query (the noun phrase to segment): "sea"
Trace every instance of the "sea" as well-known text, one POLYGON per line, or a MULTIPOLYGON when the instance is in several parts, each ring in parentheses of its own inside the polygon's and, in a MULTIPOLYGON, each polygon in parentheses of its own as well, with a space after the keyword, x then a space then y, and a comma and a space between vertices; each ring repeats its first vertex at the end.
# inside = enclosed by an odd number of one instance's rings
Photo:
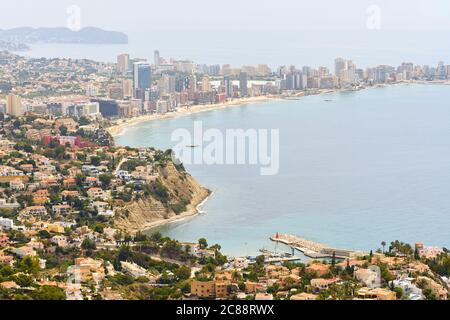
POLYGON ((309 66, 313 67, 326 66, 333 72, 335 58, 340 57, 353 60, 359 68, 373 67, 383 64, 397 66, 404 62, 408 62, 436 67, 441 60, 450 62, 450 44, 442 39, 448 38, 448 30, 370 30, 366 29, 324 30, 317 29, 297 30, 287 33, 279 32, 275 30, 231 30, 217 34, 205 29, 188 35, 180 30, 160 32, 148 28, 144 31, 128 31, 129 43, 122 45, 57 44, 40 43, 31 45, 31 51, 18 53, 33 58, 58 58, 89 59, 108 62, 116 62, 119 54, 128 53, 134 58, 147 59, 150 63, 154 61, 154 50, 159 50, 162 57, 166 59, 190 60, 200 64, 231 64, 233 68, 245 65, 268 64, 274 71, 280 66, 309 66))
POLYGON ((196 241, 204 236, 210 244, 220 243, 224 252, 231 255, 256 255, 259 249, 285 250, 268 239, 277 233, 291 234, 339 248, 366 251, 381 248, 381 242, 399 240, 411 243, 422 242, 427 245, 450 247, 450 86, 412 84, 374 88, 353 92, 340 92, 305 97, 297 100, 285 100, 251 104, 143 123, 128 128, 115 140, 120 146, 173 148, 176 142, 171 140, 172 132, 181 128, 193 132, 195 121, 201 121, 205 129, 214 128, 224 132, 228 129, 278 129, 280 133, 280 169, 278 175, 262 176, 257 165, 187 165, 187 170, 203 185, 214 193, 201 208, 200 215, 153 230, 183 241, 196 241))
MULTIPOLYGON (((211 243, 221 243, 224 252, 233 255, 256 255, 259 249, 288 250, 271 242, 268 238, 276 233, 289 233, 339 248, 359 250, 376 250, 382 241, 398 240, 450 247, 450 87, 443 85, 401 85, 367 90, 306 97, 298 100, 257 103, 144 123, 129 128, 115 140, 121 145, 172 148, 174 144, 170 138, 173 131, 180 128, 193 129, 194 121, 202 121, 204 128, 216 128, 222 131, 233 128, 280 129, 280 172, 274 176, 261 176, 258 166, 231 166, 187 165, 187 169, 199 182, 214 192, 202 208, 199 216, 163 227, 159 231, 180 240, 192 242, 203 236, 211 243)), ((184 37, 176 32, 164 37, 146 32, 130 34, 130 43, 126 45, 100 45, 34 44, 31 51, 20 54, 32 57, 59 57, 114 62, 118 54, 126 53, 153 61, 153 50, 160 49, 161 56, 192 60, 198 63, 239 65, 266 63, 274 69, 280 65, 295 65, 328 66, 332 71, 334 58, 341 56, 352 60, 361 68, 383 64, 397 65, 405 61, 436 66, 438 61, 450 58, 450 46, 443 39, 449 34, 444 31, 362 31, 321 32, 299 30, 294 33, 258 32, 242 37, 239 32, 232 31, 221 37, 198 33, 195 37, 184 37)))

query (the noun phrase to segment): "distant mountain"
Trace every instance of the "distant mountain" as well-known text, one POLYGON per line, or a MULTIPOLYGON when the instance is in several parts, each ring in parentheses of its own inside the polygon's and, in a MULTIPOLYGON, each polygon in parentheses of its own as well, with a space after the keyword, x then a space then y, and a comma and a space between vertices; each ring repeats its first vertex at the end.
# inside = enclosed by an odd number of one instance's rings
POLYGON ((0 50, 4 50, 16 52, 23 51, 27 51, 31 48, 27 45, 22 43, 13 42, 9 42, 1 40, 0 41, 0 50))
POLYGON ((0 30, 0 40, 5 42, 30 44, 37 43, 59 43, 82 44, 128 44, 128 36, 124 33, 113 31, 108 31, 97 28, 91 27, 84 28, 78 31, 73 31, 67 28, 41 28, 22 27, 6 30, 0 30))

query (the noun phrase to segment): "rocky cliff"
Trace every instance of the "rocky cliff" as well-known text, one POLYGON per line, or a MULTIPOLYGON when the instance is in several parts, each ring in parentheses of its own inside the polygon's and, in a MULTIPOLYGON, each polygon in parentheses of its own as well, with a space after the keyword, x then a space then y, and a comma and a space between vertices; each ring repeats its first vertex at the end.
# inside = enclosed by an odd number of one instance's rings
POLYGON ((140 199, 128 205, 116 214, 115 226, 129 233, 134 233, 162 225, 197 214, 198 212, 197 208, 210 194, 209 190, 199 185, 199 183, 182 168, 176 167, 172 162, 168 162, 165 166, 158 169, 159 174, 159 178, 152 183, 152 189, 148 192, 140 199))

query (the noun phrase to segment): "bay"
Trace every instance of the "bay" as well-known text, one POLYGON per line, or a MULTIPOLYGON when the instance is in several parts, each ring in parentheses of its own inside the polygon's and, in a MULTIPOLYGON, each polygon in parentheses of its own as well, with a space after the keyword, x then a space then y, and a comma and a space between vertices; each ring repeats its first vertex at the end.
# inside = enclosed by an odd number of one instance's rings
POLYGON ((223 166, 191 165, 186 168, 199 182, 215 192, 201 210, 205 212, 194 218, 165 226, 160 230, 166 235, 185 241, 194 241, 203 236, 211 243, 220 243, 226 253, 234 255, 254 255, 262 247, 272 249, 276 246, 267 239, 276 232, 293 234, 340 248, 363 250, 378 249, 382 240, 388 242, 398 239, 412 243, 423 242, 429 245, 450 246, 450 87, 443 85, 399 85, 381 88, 374 88, 361 91, 312 96, 292 101, 274 101, 216 110, 186 116, 143 123, 128 129, 115 140, 120 145, 172 148, 171 133, 180 127, 192 131, 194 121, 202 121, 205 128, 216 128, 222 131, 235 128, 280 129, 280 173, 274 176, 261 176, 257 166, 223 166))

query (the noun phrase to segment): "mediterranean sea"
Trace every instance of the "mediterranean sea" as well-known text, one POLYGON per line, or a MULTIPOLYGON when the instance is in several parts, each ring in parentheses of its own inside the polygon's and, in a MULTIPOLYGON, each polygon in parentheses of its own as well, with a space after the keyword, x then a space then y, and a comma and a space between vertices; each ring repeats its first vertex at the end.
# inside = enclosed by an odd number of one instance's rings
POLYGON ((234 107, 144 123, 129 128, 115 140, 118 144, 140 147, 172 148, 171 133, 178 128, 193 130, 193 121, 202 121, 205 128, 230 129, 280 129, 280 172, 273 176, 261 176, 258 166, 234 165, 222 166, 190 165, 186 168, 199 182, 215 192, 202 208, 203 213, 196 217, 162 227, 161 233, 183 241, 196 241, 201 237, 207 238, 210 244, 221 243, 224 252, 233 255, 256 255, 261 248, 274 249, 276 245, 267 239, 278 232, 292 234, 340 248, 363 250, 378 249, 382 241, 390 242, 396 239, 412 243, 421 242, 430 245, 450 247, 450 85, 398 85, 355 92, 336 93, 306 97, 298 100, 285 100, 234 107))

